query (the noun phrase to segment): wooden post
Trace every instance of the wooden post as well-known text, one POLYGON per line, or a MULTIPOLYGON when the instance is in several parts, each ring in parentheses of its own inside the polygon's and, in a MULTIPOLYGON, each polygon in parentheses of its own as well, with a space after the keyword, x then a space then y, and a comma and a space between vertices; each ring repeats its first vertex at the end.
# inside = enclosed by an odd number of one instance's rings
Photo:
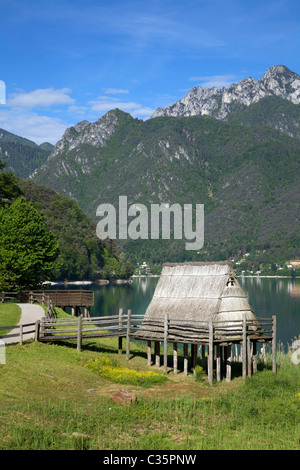
POLYGON ((173 346, 173 368, 174 374, 177 374, 178 372, 178 358, 177 343, 174 343, 173 346))
MULTIPOLYGON (((197 344, 191 344, 191 351, 192 361, 192 365, 193 369, 196 369, 195 368, 197 364, 197 344)), ((194 375, 196 372, 194 371, 194 375)))
POLYGON ((276 316, 272 316, 272 371, 275 375, 276 373, 276 336, 277 334, 276 316))
POLYGON ((130 352, 130 336, 131 318, 131 310, 129 309, 128 311, 127 326, 126 344, 126 359, 129 360, 130 352))
POLYGON ((40 320, 37 320, 35 324, 35 341, 39 341, 40 335, 40 320))
POLYGON ((262 348, 262 353, 261 351, 262 356, 262 360, 264 364, 266 361, 266 343, 263 343, 262 348))
POLYGON ((147 365, 150 366, 151 366, 151 341, 148 341, 147 344, 147 365))
POLYGON ((24 344, 23 343, 23 325, 21 324, 19 325, 20 331, 20 345, 24 344))
POLYGON ((167 340, 168 336, 168 316, 169 315, 165 314, 164 321, 164 373, 167 373, 167 350, 168 344, 167 340))
POLYGON ((253 341, 253 373, 256 373, 257 371, 257 341, 253 341))
POLYGON ((225 346, 221 348, 221 370, 222 378, 225 377, 226 377, 226 373, 227 359, 227 346, 225 346))
MULTIPOLYGON (((123 308, 119 308, 119 333, 122 333, 123 327, 123 312, 124 312, 123 308)), ((124 339, 120 336, 119 335, 118 342, 118 354, 121 355, 122 355, 122 339, 124 339)))
POLYGON ((160 343, 159 341, 155 341, 155 365, 158 367, 160 367, 160 343))
POLYGON ((232 349, 231 344, 226 346, 226 381, 229 382, 231 381, 231 372, 232 354, 232 349))
POLYGON ((71 308, 71 313, 73 317, 75 314, 75 310, 73 305, 71 308))
POLYGON ((186 343, 183 344, 184 352, 184 374, 187 375, 188 375, 188 344, 186 343))
POLYGON ((217 381, 220 381, 221 379, 221 347, 222 346, 218 345, 216 347, 216 371, 217 381))
POLYGON ((78 320, 78 325, 77 342, 77 351, 81 352, 82 346, 82 319, 83 319, 82 315, 79 315, 78 320))
POLYGON ((246 318, 246 314, 243 314, 242 333, 242 376, 244 381, 246 377, 247 365, 247 329, 246 318))
POLYGON ((209 341, 208 360, 208 380, 210 385, 214 384, 213 383, 213 362, 214 350, 213 331, 213 326, 212 319, 210 319, 209 324, 209 341))
POLYGON ((201 347, 202 351, 202 368, 205 369, 206 369, 205 353, 205 346, 203 343, 201 347))
POLYGON ((251 344, 250 337, 247 337, 247 359, 248 373, 248 377, 251 377, 252 373, 252 368, 251 351, 251 344))

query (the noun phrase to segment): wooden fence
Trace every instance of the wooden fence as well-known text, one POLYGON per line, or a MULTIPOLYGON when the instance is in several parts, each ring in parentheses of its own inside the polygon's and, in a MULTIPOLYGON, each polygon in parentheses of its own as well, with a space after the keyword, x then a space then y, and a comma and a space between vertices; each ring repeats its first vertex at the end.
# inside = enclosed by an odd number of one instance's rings
POLYGON ((222 370, 226 369, 226 380, 231 381, 231 365, 233 358, 232 345, 239 345, 243 379, 257 371, 257 343, 265 344, 271 341, 272 347, 272 354, 273 372, 276 373, 276 316, 271 319, 257 317, 255 321, 247 321, 245 315, 242 320, 229 322, 221 321, 198 322, 174 321, 166 317, 152 321, 144 320, 144 315, 132 315, 130 309, 125 316, 122 308, 117 315, 102 317, 93 317, 89 319, 83 318, 81 314, 77 320, 71 321, 67 319, 42 319, 37 327, 39 341, 62 341, 73 340, 77 341, 77 349, 81 352, 83 339, 105 337, 119 337, 119 354, 122 354, 122 339, 126 337, 126 356, 129 360, 130 352, 130 338, 147 341, 147 363, 151 366, 151 342, 154 342, 154 363, 160 367, 160 342, 164 344, 163 355, 164 372, 167 372, 168 350, 168 343, 173 343, 173 365, 174 373, 178 372, 177 353, 177 343, 183 343, 184 367, 184 373, 188 374, 188 344, 191 344, 191 352, 193 367, 197 363, 197 346, 202 346, 202 358, 203 364, 207 352, 207 368, 209 384, 213 383, 213 370, 215 362, 217 380, 221 380, 222 370))
POLYGON ((34 334, 35 341, 36 340, 38 340, 38 326, 39 328, 38 322, 34 322, 32 323, 22 324, 11 326, 0 327, 0 339, 1 341, 3 339, 18 338, 20 344, 22 344, 26 340, 25 336, 29 334, 34 334), (7 330, 11 330, 8 334, 2 335, 1 336, 1 332, 5 331, 7 330))

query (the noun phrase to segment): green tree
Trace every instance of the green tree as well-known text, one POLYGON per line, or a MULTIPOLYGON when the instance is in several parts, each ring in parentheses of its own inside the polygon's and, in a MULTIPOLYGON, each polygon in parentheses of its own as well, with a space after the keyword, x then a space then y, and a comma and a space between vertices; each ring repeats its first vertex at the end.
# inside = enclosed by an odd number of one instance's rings
POLYGON ((6 204, 11 203, 12 200, 22 194, 20 189, 17 184, 17 179, 13 174, 8 172, 4 172, 4 168, 6 167, 6 163, 0 162, 0 207, 2 207, 6 204))
POLYGON ((23 197, 20 197, 11 204, 0 208, 0 289, 6 290, 11 289, 16 290, 36 288, 45 281, 48 280, 56 267, 56 260, 59 253, 59 248, 56 238, 47 228, 43 214, 35 208, 32 203, 27 203, 23 197))

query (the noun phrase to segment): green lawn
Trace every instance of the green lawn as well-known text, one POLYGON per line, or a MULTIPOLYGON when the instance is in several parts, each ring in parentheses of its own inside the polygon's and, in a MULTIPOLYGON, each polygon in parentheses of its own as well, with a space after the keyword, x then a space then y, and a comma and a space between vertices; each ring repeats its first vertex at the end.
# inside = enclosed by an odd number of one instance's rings
MULTIPOLYGON (((14 304, 6 303, 0 303, 0 327, 9 326, 13 326, 17 325, 20 320, 21 314, 21 309, 18 305, 14 304)), ((12 330, 10 329, 8 330, 0 330, 0 336, 7 334, 12 330)))
POLYGON ((0 364, 0 449, 55 449, 140 450, 257 449, 299 449, 300 366, 293 365, 288 356, 279 356, 278 374, 274 376, 268 367, 243 383, 240 376, 229 383, 223 381, 210 387, 206 379, 199 383, 191 373, 187 378, 182 372, 175 376, 170 368, 165 382, 146 386, 119 384, 111 381, 85 366, 89 361, 108 357, 118 362, 119 366, 141 371, 152 371, 163 375, 163 367, 147 366, 146 349, 142 343, 132 343, 130 361, 126 360, 125 354, 117 356, 117 338, 107 338, 94 340, 84 340, 82 353, 76 350, 76 344, 50 344, 31 341, 6 347, 6 364, 0 364), (134 391, 138 398, 136 404, 124 406, 111 401, 110 392, 122 389, 134 391))

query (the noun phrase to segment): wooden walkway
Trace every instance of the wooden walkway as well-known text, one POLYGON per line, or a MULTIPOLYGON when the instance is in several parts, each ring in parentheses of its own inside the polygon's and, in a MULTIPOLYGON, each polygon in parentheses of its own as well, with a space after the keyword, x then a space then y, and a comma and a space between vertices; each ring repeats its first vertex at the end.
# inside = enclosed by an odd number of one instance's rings
POLYGON ((154 342, 154 356, 153 363, 157 366, 161 366, 161 343, 163 343, 163 361, 164 371, 167 372, 168 354, 168 344, 173 344, 173 369, 176 374, 178 370, 178 344, 183 344, 183 351, 184 373, 188 374, 188 346, 191 345, 192 368, 197 364, 198 346, 202 348, 202 363, 207 362, 208 382, 213 384, 214 368, 217 381, 222 379, 222 371, 226 371, 225 375, 227 381, 231 381, 231 368, 233 353, 232 346, 239 345, 243 379, 257 371, 257 343, 263 344, 272 343, 272 354, 273 372, 276 373, 276 317, 268 318, 255 318, 255 329, 253 329, 253 321, 247 321, 245 316, 242 321, 218 322, 193 322, 193 326, 185 321, 171 321, 167 317, 146 323, 143 315, 132 315, 130 309, 125 316, 122 308, 117 315, 87 319, 80 315, 74 322, 67 319, 52 320, 42 319, 38 329, 38 340, 45 342, 67 341, 72 340, 77 342, 77 350, 82 351, 82 340, 105 337, 118 337, 119 341, 118 350, 122 355, 122 339, 126 337, 126 356, 129 360, 130 352, 130 339, 147 341, 147 362, 150 366, 152 362, 152 356, 151 347, 154 342), (144 330, 147 325, 147 332, 144 330))
POLYGON ((94 292, 90 290, 30 290, 32 291, 10 292, 0 292, 0 301, 2 302, 10 300, 14 300, 19 302, 22 300, 32 304, 32 303, 36 302, 49 305, 50 316, 53 316, 53 307, 59 307, 66 311, 66 307, 71 307, 71 311, 72 315, 80 315, 81 313, 80 307, 84 307, 84 316, 88 317, 88 307, 93 306, 94 304, 94 292))

